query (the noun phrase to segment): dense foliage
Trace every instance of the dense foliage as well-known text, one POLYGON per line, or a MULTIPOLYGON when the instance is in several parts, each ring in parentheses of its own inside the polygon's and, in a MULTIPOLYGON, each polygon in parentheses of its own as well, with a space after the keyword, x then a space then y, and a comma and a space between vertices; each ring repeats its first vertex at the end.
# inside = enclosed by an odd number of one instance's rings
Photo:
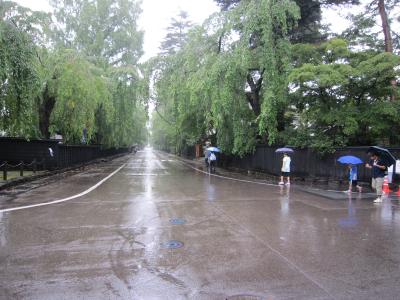
POLYGON ((0 130, 5 130, 12 135, 18 135, 33 136, 37 133, 37 129, 35 125, 37 122, 37 117, 35 113, 35 104, 32 98, 38 92, 40 85, 39 77, 36 70, 34 45, 29 36, 25 33, 18 30, 13 24, 2 22, 0 25, 0 113, 1 118, 0 130))
POLYGON ((138 30, 136 24, 140 11, 138 3, 133 0, 107 1, 98 0, 94 1, 53 1, 55 23, 50 14, 33 12, 10 1, 3 1, 1 5, 0 46, 1 92, 0 96, 1 130, 3 135, 36 138, 48 138, 56 133, 62 134, 65 143, 81 143, 84 131, 86 136, 85 143, 100 143, 110 147, 119 147, 144 142, 146 138, 148 84, 142 75, 138 61, 142 53, 143 33, 138 30))
POLYGON ((141 3, 136 0, 51 0, 55 14, 33 12, 10 1, 2 1, 0 7, 0 135, 48 138, 56 133, 61 133, 66 143, 80 143, 84 131, 88 142, 118 147, 145 142, 148 107, 155 107, 151 117, 153 143, 160 148, 179 153, 189 146, 209 140, 227 153, 244 155, 253 151, 257 143, 313 147, 321 152, 332 151, 336 146, 377 144, 400 145, 399 71, 399 33, 398 0, 216 0, 222 10, 212 15, 200 26, 194 26, 184 11, 172 19, 158 56, 142 65, 138 63, 142 54, 143 34, 136 26, 141 3), (360 5, 367 4, 361 14, 351 16, 351 27, 338 36, 321 25, 323 8, 341 5, 360 5))
POLYGON ((293 47, 293 54, 296 64, 289 77, 290 87, 290 100, 293 119, 286 129, 283 141, 300 146, 310 146, 320 149, 331 149, 335 146, 358 145, 366 145, 381 143, 396 145, 400 144, 399 128, 400 124, 400 103, 390 101, 391 90, 390 79, 399 76, 400 57, 395 55, 371 50, 365 51, 351 51, 345 40, 333 39, 326 43, 316 46, 298 44, 293 47))
MULTIPOLYGON (((377 34, 368 46, 356 47, 357 33, 351 29, 340 38, 327 38, 331 34, 320 26, 321 10, 325 5, 355 4, 359 1, 242 0, 238 1, 218 1, 221 6, 221 12, 214 14, 201 26, 192 27, 188 32, 185 43, 180 44, 177 51, 153 59, 148 66, 153 72, 154 88, 152 94, 155 110, 152 120, 152 137, 154 145, 171 151, 182 152, 186 147, 209 140, 227 153, 242 155, 253 151, 256 143, 267 143, 274 145, 310 146, 322 152, 332 151, 334 147, 350 145, 387 144, 400 144, 400 110, 397 85, 400 69, 400 58, 395 54, 398 49, 394 43, 394 54, 383 50, 384 37, 377 34), (312 3, 316 4, 312 10, 312 3)), ((363 32, 375 24, 365 22, 363 32)), ((390 6, 394 0, 386 3, 390 6)))

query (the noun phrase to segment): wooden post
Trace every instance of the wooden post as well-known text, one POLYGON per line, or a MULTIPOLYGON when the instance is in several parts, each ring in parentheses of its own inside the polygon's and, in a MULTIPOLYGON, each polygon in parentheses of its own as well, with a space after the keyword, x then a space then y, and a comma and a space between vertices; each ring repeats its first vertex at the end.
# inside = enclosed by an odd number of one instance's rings
POLYGON ((197 144, 195 146, 196 155, 195 153, 196 157, 196 159, 200 158, 202 156, 201 153, 202 155, 201 146, 203 145, 197 144))
POLYGON ((36 174, 37 168, 37 164, 36 157, 33 161, 33 173, 36 174))
POLYGON ((3 166, 3 180, 6 181, 7 179, 7 162, 5 162, 3 166))
POLYGON ((23 177, 23 172, 24 164, 22 160, 20 163, 20 177, 23 177))

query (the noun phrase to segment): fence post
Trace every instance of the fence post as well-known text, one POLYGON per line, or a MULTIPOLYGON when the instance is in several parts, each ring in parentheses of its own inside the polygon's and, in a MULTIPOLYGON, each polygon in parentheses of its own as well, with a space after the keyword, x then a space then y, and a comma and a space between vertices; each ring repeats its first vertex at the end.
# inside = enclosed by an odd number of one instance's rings
POLYGON ((310 179, 314 177, 314 170, 313 165, 311 165, 312 160, 311 159, 312 154, 310 148, 307 148, 306 162, 307 170, 307 175, 310 179))
POLYGON ((37 162, 36 157, 33 161, 33 173, 36 174, 37 168, 37 162))
POLYGON ((3 166, 3 180, 6 181, 7 181, 7 162, 5 162, 3 166))
POLYGON ((20 177, 23 177, 23 172, 24 164, 22 160, 20 163, 20 177))

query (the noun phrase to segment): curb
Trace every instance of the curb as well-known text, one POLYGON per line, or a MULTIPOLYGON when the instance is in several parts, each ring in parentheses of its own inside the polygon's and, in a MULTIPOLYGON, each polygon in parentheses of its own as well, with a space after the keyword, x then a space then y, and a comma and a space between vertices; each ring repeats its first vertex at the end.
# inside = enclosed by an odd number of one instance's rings
MULTIPOLYGON (((247 171, 240 169, 235 168, 231 168, 217 167, 226 172, 249 177, 248 179, 243 178, 231 177, 231 179, 236 180, 242 180, 251 181, 256 184, 264 183, 270 185, 274 185, 279 186, 275 183, 279 180, 279 176, 274 175, 256 171, 247 171)), ((330 187, 325 183, 326 179, 322 180, 314 177, 310 178, 305 178, 305 180, 300 179, 300 177, 295 177, 291 179, 297 188, 303 189, 308 187, 314 190, 323 190, 328 191, 343 192, 343 190, 339 188, 337 189, 330 187)), ((190 159, 183 157, 170 153, 159 151, 176 158, 180 161, 190 165, 193 167, 200 167, 203 165, 202 160, 196 160, 190 159)), ((344 188, 348 187, 347 181, 343 180, 342 182, 338 181, 330 181, 344 188)), ((366 182, 363 182, 363 188, 368 190, 366 182)), ((229 176, 226 174, 219 174, 222 176, 229 176)))

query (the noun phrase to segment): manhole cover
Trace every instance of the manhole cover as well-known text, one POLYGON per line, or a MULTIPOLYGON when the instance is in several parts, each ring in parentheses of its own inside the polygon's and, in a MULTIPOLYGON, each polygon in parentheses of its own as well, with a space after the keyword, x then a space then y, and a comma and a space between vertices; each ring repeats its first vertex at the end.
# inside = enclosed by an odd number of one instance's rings
POLYGON ((251 295, 234 295, 236 296, 231 296, 225 299, 228 300, 262 300, 262 298, 257 296, 251 295))
POLYGON ((173 218, 175 219, 171 219, 170 222, 171 224, 176 225, 181 225, 186 223, 186 220, 181 218, 173 218))
POLYGON ((184 243, 176 240, 172 240, 161 244, 161 247, 165 249, 177 249, 183 247, 184 243))

